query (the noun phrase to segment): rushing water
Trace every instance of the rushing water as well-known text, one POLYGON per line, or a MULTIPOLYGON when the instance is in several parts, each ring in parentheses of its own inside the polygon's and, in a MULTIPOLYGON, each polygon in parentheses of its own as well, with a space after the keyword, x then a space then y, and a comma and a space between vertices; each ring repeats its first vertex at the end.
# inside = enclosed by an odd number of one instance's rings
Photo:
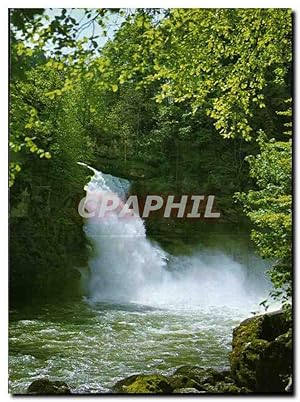
MULTIPOLYGON (((266 264, 253 255, 247 255, 247 265, 242 259, 238 261, 221 249, 196 248, 187 255, 171 255, 147 238, 144 223, 139 217, 120 217, 113 211, 99 220, 91 218, 86 223, 85 230, 94 245, 94 255, 90 262, 90 274, 85 281, 87 296, 82 302, 60 305, 32 306, 11 312, 10 329, 10 393, 24 393, 28 385, 35 379, 46 376, 54 380, 66 381, 74 392, 107 392, 117 380, 138 372, 149 373, 153 372, 170 373, 182 364, 192 364, 207 367, 223 368, 228 366, 228 353, 230 349, 232 328, 258 308, 258 303, 266 297, 270 286, 264 275, 266 264)), ((106 191, 112 192, 124 201, 129 183, 95 171, 94 175, 86 189, 88 194, 92 193, 101 199, 106 191)))
POLYGON ((75 392, 106 392, 117 380, 132 374, 142 372, 148 373, 155 372, 169 373, 176 367, 185 364, 224 368, 228 365, 227 353, 230 349, 232 327, 237 324, 242 315, 234 314, 229 308, 227 314, 216 308, 208 308, 191 311, 183 310, 168 310, 133 304, 115 304, 101 303, 91 304, 82 302, 70 305, 56 306, 49 305, 39 309, 35 306, 31 311, 13 313, 10 328, 10 391, 16 393, 23 393, 31 382, 36 378, 47 376, 51 379, 66 381, 75 392))

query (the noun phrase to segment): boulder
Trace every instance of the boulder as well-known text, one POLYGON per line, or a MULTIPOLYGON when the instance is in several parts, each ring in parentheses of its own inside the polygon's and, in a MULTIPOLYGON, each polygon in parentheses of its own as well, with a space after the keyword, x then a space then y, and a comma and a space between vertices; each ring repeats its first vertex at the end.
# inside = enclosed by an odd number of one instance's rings
POLYGON ((231 372, 233 378, 238 386, 245 387, 254 392, 284 392, 290 375, 292 371, 292 337, 290 328, 290 324, 285 318, 285 314, 281 311, 270 313, 252 317, 242 322, 233 332, 232 351, 230 355, 231 372))
POLYGON ((31 394, 38 395, 42 394, 46 395, 61 394, 70 394, 71 392, 69 387, 65 382, 61 381, 50 381, 50 380, 46 378, 42 378, 32 382, 29 386, 27 390, 27 394, 31 394))
POLYGON ((183 375, 178 374, 174 374, 168 377, 168 381, 172 389, 176 389, 191 388, 197 389, 199 391, 204 390, 204 389, 198 382, 191 378, 183 374, 183 375))
POLYGON ((233 381, 229 382, 224 381, 220 381, 214 385, 210 385, 210 384, 205 385, 205 389, 207 393, 214 394, 246 394, 251 392, 250 390, 244 387, 240 387, 236 385, 233 381))
POLYGON ((173 389, 170 384, 167 377, 157 374, 152 374, 146 375, 142 374, 140 375, 133 375, 129 377, 119 381, 115 384, 113 388, 113 392, 117 393, 128 394, 132 393, 143 394, 168 394, 172 393, 173 389))
POLYGON ((201 387, 205 384, 211 384, 213 385, 220 381, 225 380, 231 374, 227 371, 218 371, 214 369, 210 368, 204 368, 197 366, 192 366, 186 365, 178 368, 170 378, 176 378, 180 377, 184 380, 186 378, 195 382, 201 387))
POLYGON ((210 368, 204 368, 197 366, 190 366, 183 366, 177 369, 172 376, 169 376, 169 381, 171 385, 176 391, 180 389, 192 388, 202 393, 247 393, 250 391, 244 387, 240 387, 235 384, 233 379, 232 379, 229 371, 220 371, 210 368))
POLYGON ((195 388, 181 388, 179 389, 175 389, 173 392, 173 394, 197 394, 206 393, 206 391, 200 391, 195 388))

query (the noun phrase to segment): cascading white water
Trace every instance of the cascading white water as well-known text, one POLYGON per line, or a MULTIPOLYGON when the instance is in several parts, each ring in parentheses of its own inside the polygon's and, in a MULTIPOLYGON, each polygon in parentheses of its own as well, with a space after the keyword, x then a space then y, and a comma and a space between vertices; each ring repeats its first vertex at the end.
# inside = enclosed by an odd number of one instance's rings
MULTIPOLYGON (((141 289, 148 283, 159 283, 166 266, 165 255, 162 250, 147 241, 144 223, 139 217, 126 218, 119 218, 117 212, 113 211, 106 216, 98 219, 89 219, 85 229, 87 235, 92 241, 94 245, 95 255, 90 264, 91 272, 88 287, 89 294, 93 300, 109 300, 129 302, 136 299, 141 289)), ((98 199, 101 199, 101 193, 114 192, 123 202, 129 187, 129 181, 120 179, 93 170, 94 174, 86 189, 88 195, 97 193, 98 199)))
MULTIPOLYGON (((254 310, 258 311, 258 304, 267 297, 270 286, 264 275, 262 266, 253 274, 246 267, 220 252, 209 253, 208 251, 199 252, 192 256, 173 257, 168 255, 157 245, 147 239, 143 220, 139 217, 121 218, 116 211, 112 211, 106 216, 97 220, 89 219, 85 226, 86 235, 92 240, 94 247, 94 255, 90 263, 91 274, 88 283, 89 298, 93 301, 131 302, 163 307, 190 308, 229 308, 240 309, 249 313, 254 310)), ((91 168, 95 174, 86 187, 87 195, 97 193, 99 200, 105 192, 112 192, 124 202, 129 188, 129 182, 97 171, 91 168)))

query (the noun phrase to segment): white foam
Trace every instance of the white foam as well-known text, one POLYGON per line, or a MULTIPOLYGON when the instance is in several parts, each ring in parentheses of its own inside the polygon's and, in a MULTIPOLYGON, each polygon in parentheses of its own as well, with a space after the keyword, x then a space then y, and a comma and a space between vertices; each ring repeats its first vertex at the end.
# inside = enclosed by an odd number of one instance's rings
MULTIPOLYGON (((268 296, 270 284, 265 275, 265 265, 260 259, 252 270, 220 252, 209 253, 204 251, 191 256, 173 257, 166 254, 158 245, 154 244, 147 238, 144 223, 140 217, 128 218, 120 218, 116 212, 112 211, 106 217, 96 220, 88 219, 85 229, 86 234, 93 241, 95 254, 90 262, 91 274, 88 280, 88 291, 91 301, 102 301, 131 302, 168 308, 176 307, 186 309, 196 308, 205 309, 214 308, 247 310, 248 314, 253 310, 257 311, 259 303, 268 296)), ((95 174, 86 188, 87 193, 96 191, 100 195, 108 191, 114 193, 124 201, 129 184, 126 180, 115 178, 92 169, 95 174)))

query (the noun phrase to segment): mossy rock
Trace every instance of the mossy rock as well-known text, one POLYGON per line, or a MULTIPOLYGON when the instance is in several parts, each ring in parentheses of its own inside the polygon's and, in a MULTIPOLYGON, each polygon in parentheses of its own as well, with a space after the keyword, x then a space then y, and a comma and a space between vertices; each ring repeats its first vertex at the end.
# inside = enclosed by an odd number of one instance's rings
POLYGON ((219 382, 214 385, 207 385, 206 384, 205 389, 207 393, 222 394, 228 393, 231 394, 243 394, 251 392, 250 390, 244 387, 240 387, 236 385, 236 384, 232 382, 232 383, 222 381, 220 382, 219 382))
POLYGON ((293 357, 292 348, 292 338, 291 329, 285 333, 279 336, 273 341, 269 343, 262 353, 258 364, 257 371, 256 387, 259 392, 285 392, 285 389, 288 384, 289 378, 292 372, 292 361, 293 357))
POLYGON ((178 375, 174 374, 174 375, 168 377, 168 380, 172 388, 172 389, 176 389, 193 388, 199 390, 197 391, 204 390, 202 386, 194 380, 193 379, 188 377, 185 375, 178 375))
POLYGON ((134 375, 127 378, 116 383, 112 390, 116 393, 131 394, 131 393, 142 394, 168 394, 172 393, 173 389, 170 384, 167 377, 157 374, 153 374, 151 375, 134 375))
POLYGON ((114 384, 113 388, 112 386, 112 391, 116 393, 123 393, 127 386, 131 384, 140 376, 139 374, 135 374, 125 378, 125 379, 120 380, 114 384))
POLYGON ((27 390, 27 394, 41 395, 42 394, 46 395, 63 394, 63 395, 67 394, 71 394, 70 388, 69 387, 65 382, 61 381, 50 381, 50 380, 46 378, 42 378, 34 381, 31 383, 27 390))
POLYGON ((286 320, 283 312, 279 311, 250 318, 242 322, 233 332, 232 351, 230 355, 231 372, 234 379, 238 386, 245 387, 255 392, 283 392, 286 385, 286 379, 291 372, 292 350, 291 336, 289 330, 290 323, 286 320))
POLYGON ((257 372, 261 356, 267 347, 269 343, 268 341, 259 339, 254 339, 240 346, 238 350, 234 349, 234 358, 232 353, 231 357, 231 361, 234 362, 234 370, 233 368, 234 377, 237 383, 242 386, 245 386, 253 390, 256 390, 257 372))
POLYGON ((197 394, 206 393, 206 391, 199 391, 198 389, 194 388, 182 388, 178 389, 175 389, 173 392, 173 394, 197 394))
POLYGON ((224 393, 239 394, 252 392, 245 387, 238 386, 234 381, 229 370, 220 371, 210 368, 204 368, 197 366, 190 366, 183 366, 177 369, 173 375, 169 376, 169 382, 174 389, 173 393, 179 393, 179 390, 184 389, 196 389, 200 393, 211 393, 215 394, 224 393))
POLYGON ((203 386, 205 384, 211 384, 213 385, 221 381, 226 381, 227 377, 230 382, 229 375, 230 375, 229 371, 218 371, 214 369, 210 368, 204 368, 197 366, 191 366, 187 365, 181 367, 176 370, 174 374, 169 378, 176 377, 188 378, 191 382, 191 380, 198 384, 198 388, 203 386))

